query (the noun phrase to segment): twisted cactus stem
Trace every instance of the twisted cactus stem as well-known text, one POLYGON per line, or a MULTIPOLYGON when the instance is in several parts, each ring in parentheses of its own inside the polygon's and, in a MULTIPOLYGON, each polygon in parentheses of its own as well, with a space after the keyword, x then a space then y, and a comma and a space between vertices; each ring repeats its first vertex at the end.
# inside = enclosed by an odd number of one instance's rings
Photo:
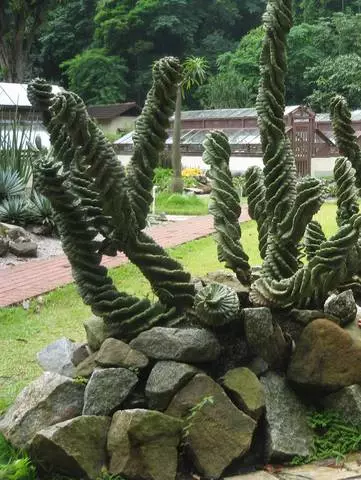
POLYGON ((310 261, 315 255, 320 248, 322 243, 326 241, 326 237, 319 222, 313 220, 307 225, 306 229, 303 242, 307 260, 310 261))
MULTIPOLYGON (((63 92, 46 103, 46 112, 51 114, 47 126, 53 134, 56 125, 60 125, 57 131, 61 133, 63 139, 64 126, 67 134, 71 139, 72 145, 82 159, 82 163, 86 168, 86 174, 94 181, 94 185, 99 192, 99 196, 104 214, 110 217, 113 229, 109 243, 125 253, 138 267, 150 282, 155 292, 161 295, 161 299, 170 307, 185 308, 193 302, 194 292, 194 286, 190 282, 190 275, 184 272, 180 264, 169 258, 165 251, 150 238, 139 232, 135 216, 129 198, 129 190, 125 173, 112 148, 100 130, 88 115, 84 104, 80 98, 74 94, 67 92, 63 92)), ((34 85, 32 92, 35 97, 37 91, 34 85)))
POLYGON ((50 201, 55 213, 55 220, 61 236, 63 248, 71 264, 73 275, 83 301, 91 307, 94 314, 104 317, 109 330, 110 335, 125 339, 131 339, 142 331, 148 329, 152 326, 165 323, 176 316, 175 308, 170 310, 158 303, 153 305, 146 299, 140 300, 123 292, 118 292, 107 273, 107 269, 100 265, 102 256, 97 251, 97 243, 95 239, 97 232, 88 221, 86 215, 77 195, 73 193, 71 184, 68 179, 70 175, 58 173, 62 167, 60 163, 55 164, 48 160, 43 160, 35 167, 36 184, 39 189, 50 201))
POLYGON ((264 176, 261 168, 255 166, 248 168, 245 174, 246 184, 245 190, 248 201, 248 212, 251 218, 255 220, 257 224, 258 233, 259 249, 261 258, 264 259, 266 254, 268 231, 269 227, 268 223, 268 219, 266 211, 266 198, 265 200, 266 190, 264 184, 264 176))
POLYGON ((330 290, 334 289, 346 279, 348 274, 347 263, 350 251, 357 243, 360 235, 361 225, 361 214, 357 214, 350 219, 350 223, 340 228, 334 236, 322 243, 318 251, 306 266, 296 272, 291 278, 278 281, 273 280, 264 276, 254 282, 251 289, 250 298, 253 303, 258 305, 282 308, 293 306, 304 308, 314 303, 323 304, 330 290))
POLYGON ((232 269, 236 274, 238 279, 243 283, 250 283, 250 266, 248 262, 248 256, 246 255, 240 242, 241 238, 241 231, 239 223, 239 218, 241 210, 239 197, 233 186, 232 177, 229 168, 229 159, 231 151, 226 135, 220 131, 215 131, 207 135, 203 145, 205 149, 203 156, 203 161, 211 167, 208 175, 212 183, 212 191, 210 197, 210 202, 209 211, 213 216, 216 233, 215 237, 217 244, 218 257, 219 261, 224 262, 226 267, 232 269))
POLYGON ((337 224, 341 226, 349 222, 350 219, 354 214, 359 212, 358 197, 358 193, 355 184, 355 171, 352 167, 352 163, 344 158, 338 158, 335 163, 334 170, 334 176, 337 188, 336 192, 337 202, 337 224))
POLYGON ((291 277, 299 268, 299 245, 307 225, 322 204, 322 193, 319 180, 313 179, 305 179, 296 187, 296 172, 294 156, 287 136, 285 132, 284 112, 285 106, 285 75, 287 70, 286 53, 286 37, 292 25, 292 0, 269 0, 264 18, 264 24, 266 32, 260 62, 260 69, 261 77, 257 101, 257 107, 262 145, 263 149, 265 197, 265 205, 268 218, 268 236, 267 247, 262 272, 267 277, 274 280, 280 280, 291 277))
POLYGON ((166 129, 170 126, 169 118, 174 112, 178 85, 181 79, 181 69, 179 60, 172 57, 166 57, 155 63, 153 69, 153 84, 149 92, 142 112, 136 123, 135 131, 133 136, 134 148, 134 153, 127 168, 127 177, 129 188, 129 198, 131 206, 134 211, 139 230, 146 226, 146 218, 149 212, 149 208, 153 199, 151 193, 153 185, 153 175, 154 169, 158 164, 160 152, 164 149, 165 142, 168 137, 166 129))
POLYGON ((332 100, 330 105, 332 124, 336 140, 336 144, 341 155, 345 156, 351 163, 356 175, 356 184, 357 188, 361 188, 361 153, 354 130, 352 126, 351 115, 346 99, 342 95, 337 95, 332 100))

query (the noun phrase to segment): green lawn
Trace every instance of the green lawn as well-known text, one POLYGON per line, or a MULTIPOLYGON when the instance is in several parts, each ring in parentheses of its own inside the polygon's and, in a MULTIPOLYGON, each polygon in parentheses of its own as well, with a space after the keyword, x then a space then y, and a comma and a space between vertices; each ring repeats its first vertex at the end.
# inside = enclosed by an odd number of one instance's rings
MULTIPOLYGON (((21 388, 41 373, 36 361, 36 353, 49 343, 63 336, 79 341, 85 338, 82 323, 91 315, 90 309, 83 304, 76 291, 74 285, 68 285, 44 296, 44 302, 41 306, 35 299, 27 312, 22 307, 6 308, 0 309, 0 411, 6 408, 13 400, 21 388)), ((194 275, 201 275, 223 267, 217 260, 215 243, 211 237, 206 237, 169 250, 171 255, 182 263, 186 269, 194 275)), ((119 288, 127 292, 139 295, 148 295, 153 298, 147 282, 133 265, 129 264, 112 270, 111 274, 119 288)), ((257 246, 256 224, 252 221, 242 224, 242 242, 246 251, 249 255, 251 264, 256 265, 260 263, 260 259, 257 246)), ((335 231, 335 204, 325 204, 317 217, 322 224, 328 236, 335 231)))
POLYGON ((156 213, 164 213, 174 215, 204 215, 208 214, 208 197, 180 194, 174 193, 162 192, 156 195, 156 213))

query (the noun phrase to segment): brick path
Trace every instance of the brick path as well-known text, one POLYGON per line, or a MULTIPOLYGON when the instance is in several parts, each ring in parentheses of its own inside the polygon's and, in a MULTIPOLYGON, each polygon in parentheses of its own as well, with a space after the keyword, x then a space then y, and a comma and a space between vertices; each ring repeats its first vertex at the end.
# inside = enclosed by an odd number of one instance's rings
MULTIPOLYGON (((0 307, 8 306, 21 302, 26 299, 40 295, 72 282, 71 268, 65 255, 63 255, 44 260, 34 260, 11 267, 0 270, 0 307)), ((213 221, 212 216, 206 216, 194 217, 187 220, 179 221, 149 228, 147 232, 161 245, 166 248, 173 247, 189 241, 209 235, 213 232, 213 221)), ((119 254, 115 257, 104 257, 103 264, 109 267, 116 267, 128 261, 124 254, 119 254)), ((243 207, 240 221, 245 221, 249 219, 246 207, 243 207)))

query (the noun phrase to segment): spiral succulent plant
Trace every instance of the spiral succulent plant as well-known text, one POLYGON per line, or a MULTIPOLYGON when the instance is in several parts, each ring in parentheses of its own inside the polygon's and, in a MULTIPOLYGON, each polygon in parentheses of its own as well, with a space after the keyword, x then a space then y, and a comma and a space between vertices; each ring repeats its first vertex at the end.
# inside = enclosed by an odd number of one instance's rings
POLYGON ((34 80, 28 87, 29 100, 42 112, 44 123, 50 134, 54 158, 40 159, 35 169, 36 182, 40 191, 49 198, 55 212, 55 219, 61 235, 63 246, 71 264, 73 273, 83 300, 90 305, 95 314, 104 317, 110 334, 120 338, 129 339, 154 325, 174 324, 183 319, 183 310, 194 303, 194 287, 190 281, 190 275, 183 271, 179 263, 169 257, 166 252, 142 231, 150 204, 153 170, 157 163, 158 155, 164 145, 169 119, 173 109, 180 72, 179 61, 173 58, 164 58, 155 64, 153 71, 153 85, 142 113, 137 123, 135 135, 135 150, 128 176, 118 160, 114 151, 102 132, 88 115, 85 105, 77 95, 64 91, 53 95, 49 84, 41 79, 34 80), (122 250, 132 262, 136 264, 149 281, 160 302, 153 304, 147 299, 140 299, 118 291, 101 263, 103 253, 115 254, 122 250), (105 238, 99 242, 96 238, 99 233, 105 238))
POLYGON ((235 291, 231 288, 219 283, 211 283, 199 291, 196 295, 194 304, 195 310, 200 322, 205 326, 214 327, 225 325, 235 319, 239 311, 240 305, 238 297, 235 291))
MULTIPOLYGON (((359 150, 350 123, 350 115, 343 100, 338 97, 333 103, 333 120, 340 149, 349 156, 349 160, 342 158, 337 160, 335 167, 338 200, 337 217, 339 231, 327 240, 319 224, 311 219, 322 205, 324 198, 320 180, 309 177, 297 182, 295 161, 286 132, 284 119, 285 99, 285 77, 287 69, 286 54, 286 38, 292 24, 292 0, 269 0, 264 17, 265 34, 260 61, 260 72, 261 76, 257 101, 257 108, 263 153, 264 171, 254 166, 246 172, 246 190, 248 198, 250 216, 257 221, 260 253, 263 263, 260 277, 251 284, 250 299, 255 305, 282 308, 294 306, 303 307, 314 305, 322 305, 330 290, 342 286, 355 272, 354 261, 359 245, 361 219, 358 206, 355 179, 359 165, 359 150), (303 238, 308 264, 303 265, 300 261, 303 238)), ((221 132, 212 132, 205 143, 204 161, 212 166, 210 176, 215 192, 210 210, 213 215, 216 230, 227 210, 234 212, 234 192, 229 181, 226 195, 221 196, 220 184, 230 175, 227 161, 221 161, 222 155, 217 152, 228 152, 222 156, 226 159, 230 150, 221 132)), ((229 243, 224 226, 217 238, 219 252, 229 243)), ((246 258, 243 247, 241 251, 233 249, 233 265, 246 258)), ((240 236, 237 229, 238 236, 236 244, 238 248, 240 236)), ((219 260, 227 260, 219 254, 219 260)))

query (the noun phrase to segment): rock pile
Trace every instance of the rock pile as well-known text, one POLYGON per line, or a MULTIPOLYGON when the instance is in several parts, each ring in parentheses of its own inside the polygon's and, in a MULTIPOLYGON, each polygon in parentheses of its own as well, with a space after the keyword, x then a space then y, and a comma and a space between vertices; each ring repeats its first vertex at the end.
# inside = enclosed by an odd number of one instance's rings
POLYGON ((7 224, 3 223, 0 223, 0 257, 6 256, 9 252, 18 257, 37 257, 37 244, 31 240, 30 235, 21 227, 7 224))
POLYGON ((266 308, 244 308, 241 315, 226 327, 233 335, 226 335, 222 327, 211 330, 197 327, 179 328, 155 327, 140 334, 128 344, 119 339, 109 337, 102 319, 94 317, 86 322, 87 343, 77 344, 65 338, 59 339, 38 353, 38 362, 46 372, 22 392, 0 422, 0 430, 14 446, 28 449, 32 458, 40 465, 74 477, 96 480, 102 469, 129 479, 174 480, 178 471, 198 474, 205 478, 219 478, 226 474, 237 472, 240 465, 255 457, 265 462, 290 460, 294 456, 306 456, 312 451, 313 439, 302 398, 310 392, 327 408, 342 411, 351 422, 361 422, 361 344, 354 329, 352 336, 347 331, 355 322, 357 306, 350 291, 328 298, 324 311, 290 311, 281 315, 266 308), (226 368, 230 363, 226 356, 233 356, 233 368, 226 368), (240 347, 243 355, 233 354, 240 347))

